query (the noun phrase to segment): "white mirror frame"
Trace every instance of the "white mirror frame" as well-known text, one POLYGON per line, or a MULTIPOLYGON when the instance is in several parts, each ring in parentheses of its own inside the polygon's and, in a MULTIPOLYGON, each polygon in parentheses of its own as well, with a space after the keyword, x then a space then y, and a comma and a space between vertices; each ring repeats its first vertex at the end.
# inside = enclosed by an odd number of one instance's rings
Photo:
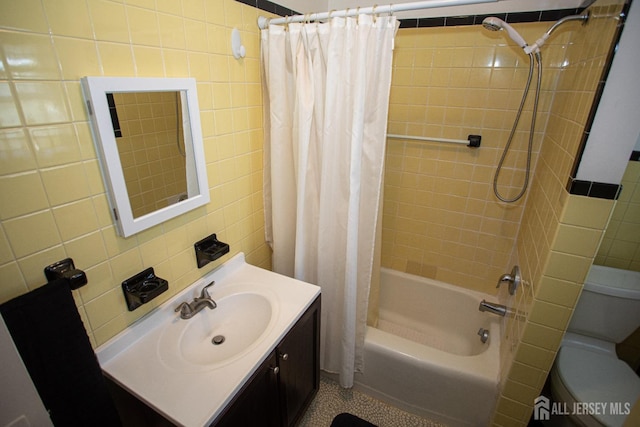
MULTIPOLYGON (((124 237, 128 237, 206 204, 210 201, 197 95, 196 82, 194 78, 131 78, 109 77, 83 77, 81 83, 92 127, 93 136, 110 205, 112 216, 119 234, 124 237), (188 186, 188 198, 184 200, 139 217, 134 218, 116 142, 106 94, 122 92, 164 92, 162 91, 174 92, 179 91, 188 112, 190 126, 185 126, 185 133, 190 132, 192 140, 193 165, 197 184, 193 182, 188 186)), ((191 162, 187 159, 187 168, 191 167, 191 162)))

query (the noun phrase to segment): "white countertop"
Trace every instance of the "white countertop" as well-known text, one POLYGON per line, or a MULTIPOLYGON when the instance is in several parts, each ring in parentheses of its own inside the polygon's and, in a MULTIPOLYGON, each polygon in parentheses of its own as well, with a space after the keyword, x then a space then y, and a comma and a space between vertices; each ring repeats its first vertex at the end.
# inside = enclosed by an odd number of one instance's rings
POLYGON ((162 305, 98 348, 96 352, 103 373, 175 424, 186 426, 208 426, 220 413, 255 370, 266 358, 320 293, 319 287, 250 265, 245 262, 244 254, 240 253, 162 305), (193 322, 200 313, 188 320, 181 319, 174 309, 182 301, 191 302, 212 279, 217 283, 209 289, 212 299, 229 293, 231 289, 253 289, 269 298, 273 307, 272 319, 262 337, 242 351, 240 357, 209 367, 189 366, 181 370, 162 361, 158 350, 161 335, 172 322, 193 322))

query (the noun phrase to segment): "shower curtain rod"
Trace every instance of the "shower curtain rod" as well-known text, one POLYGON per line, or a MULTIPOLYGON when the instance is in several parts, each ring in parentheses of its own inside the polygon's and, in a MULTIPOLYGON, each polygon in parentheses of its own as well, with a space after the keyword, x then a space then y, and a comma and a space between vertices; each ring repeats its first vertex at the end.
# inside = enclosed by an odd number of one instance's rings
POLYGON ((328 12, 305 14, 307 15, 296 15, 289 17, 282 17, 270 19, 263 16, 258 16, 258 28, 265 29, 271 24, 281 24, 297 22, 322 20, 332 17, 341 17, 354 16, 358 14, 372 14, 387 13, 391 14, 397 12, 435 8, 495 2, 499 0, 424 0, 415 2, 383 5, 378 6, 351 8, 340 10, 333 10, 328 12))

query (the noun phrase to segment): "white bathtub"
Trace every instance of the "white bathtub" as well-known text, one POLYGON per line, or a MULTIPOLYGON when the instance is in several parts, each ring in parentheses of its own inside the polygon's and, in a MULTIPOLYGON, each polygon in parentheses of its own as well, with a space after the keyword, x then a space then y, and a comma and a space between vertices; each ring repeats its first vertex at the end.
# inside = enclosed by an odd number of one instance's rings
POLYGON ((367 327, 364 354, 364 373, 356 375, 355 387, 373 396, 413 413, 454 426, 488 426, 497 395, 500 360, 500 318, 492 314, 480 312, 477 307, 483 298, 495 302, 495 297, 450 285, 438 281, 383 268, 381 272, 380 306, 378 327, 367 327), (477 332, 481 328, 489 329, 489 340, 483 345, 477 332))

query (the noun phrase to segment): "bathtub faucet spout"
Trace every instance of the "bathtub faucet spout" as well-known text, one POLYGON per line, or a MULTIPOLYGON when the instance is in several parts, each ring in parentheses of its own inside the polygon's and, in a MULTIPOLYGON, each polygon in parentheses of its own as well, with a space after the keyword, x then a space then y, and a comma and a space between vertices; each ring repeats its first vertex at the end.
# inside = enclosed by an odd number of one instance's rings
POLYGON ((483 299, 479 305, 479 311, 484 312, 489 312, 501 316, 505 316, 507 312, 507 307, 503 305, 495 303, 488 302, 483 299))

